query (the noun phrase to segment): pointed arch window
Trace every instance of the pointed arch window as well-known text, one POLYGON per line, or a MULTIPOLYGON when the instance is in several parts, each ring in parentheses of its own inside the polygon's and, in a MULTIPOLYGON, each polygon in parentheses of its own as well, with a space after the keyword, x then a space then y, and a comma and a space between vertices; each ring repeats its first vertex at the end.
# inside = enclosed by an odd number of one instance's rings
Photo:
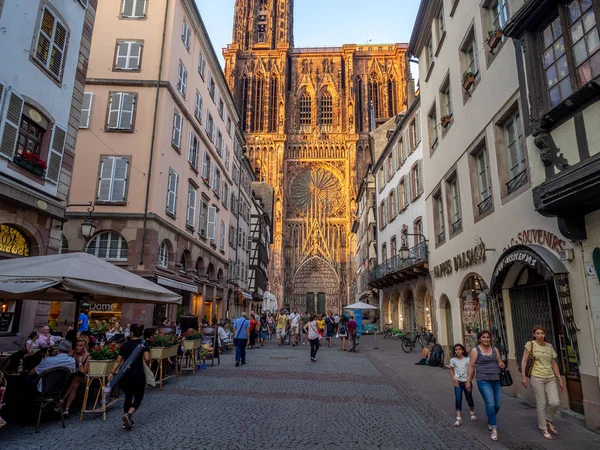
POLYGON ((356 130, 358 132, 364 132, 363 125, 364 120, 363 113, 363 85, 362 80, 359 76, 356 81, 355 102, 355 108, 356 130))
POLYGON ((252 132, 263 132, 264 130, 265 113, 264 96, 264 80, 261 75, 257 75, 254 80, 253 87, 253 105, 251 119, 251 128, 252 132))
POLYGON ((268 132, 275 132, 277 129, 277 124, 278 116, 277 112, 278 98, 278 79, 277 74, 273 74, 271 78, 269 97, 269 117, 268 132))
POLYGON ((388 97, 388 117, 393 117, 396 115, 397 111, 396 107, 397 103, 397 84, 394 78, 390 78, 387 83, 388 97))
POLYGON ((247 130, 247 124, 249 104, 249 82, 248 78, 245 74, 242 78, 241 87, 241 117, 242 129, 245 133, 247 130))
POLYGON ((309 93, 305 92, 300 97, 299 117, 299 121, 300 127, 305 128, 310 127, 311 123, 311 111, 312 103, 311 98, 309 93))
POLYGON ((322 129, 330 131, 333 124, 333 103, 331 94, 326 90, 321 97, 320 112, 320 122, 322 129))

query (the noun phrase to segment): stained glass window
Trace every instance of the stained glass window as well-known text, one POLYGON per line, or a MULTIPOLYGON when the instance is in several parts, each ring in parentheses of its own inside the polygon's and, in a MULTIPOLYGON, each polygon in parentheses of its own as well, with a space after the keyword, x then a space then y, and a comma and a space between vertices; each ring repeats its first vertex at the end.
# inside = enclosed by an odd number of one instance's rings
POLYGON ((26 236, 17 229, 8 225, 1 224, 0 227, 0 253, 6 253, 14 255, 27 257, 30 256, 30 245, 26 236))

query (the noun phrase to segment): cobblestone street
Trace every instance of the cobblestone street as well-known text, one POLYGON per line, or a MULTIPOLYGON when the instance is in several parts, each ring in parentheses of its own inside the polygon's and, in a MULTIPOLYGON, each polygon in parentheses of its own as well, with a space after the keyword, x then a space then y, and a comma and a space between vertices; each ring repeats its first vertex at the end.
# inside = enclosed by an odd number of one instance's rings
MULTIPOLYGON (((559 421, 565 437, 546 443, 535 430, 535 413, 531 408, 526 413, 529 436, 494 444, 487 438, 482 421, 453 429, 453 393, 445 370, 411 365, 417 354, 403 355, 396 341, 380 341, 380 350, 372 350, 372 338, 363 338, 362 353, 343 353, 337 348, 320 350, 317 363, 311 363, 307 346, 279 348, 271 341, 264 348, 248 351, 248 365, 235 368, 232 355, 224 355, 221 367, 210 367, 194 376, 185 374, 177 383, 173 378, 166 382, 164 390, 152 389, 148 391, 132 432, 121 431, 121 402, 111 408, 105 423, 99 415, 89 415, 81 424, 76 416, 68 419, 66 431, 55 421, 43 424, 38 435, 33 426, 12 424, 0 431, 1 449, 115 449, 119 448, 204 449, 457 449, 509 448, 514 449, 573 448, 584 445, 588 448, 599 448, 600 437, 564 421, 559 421), (421 385, 429 377, 431 385, 446 385, 445 396, 431 399, 421 394, 421 385)), ((501 431, 512 420, 507 412, 500 419, 501 431)), ((484 418, 480 400, 477 413, 484 418)))

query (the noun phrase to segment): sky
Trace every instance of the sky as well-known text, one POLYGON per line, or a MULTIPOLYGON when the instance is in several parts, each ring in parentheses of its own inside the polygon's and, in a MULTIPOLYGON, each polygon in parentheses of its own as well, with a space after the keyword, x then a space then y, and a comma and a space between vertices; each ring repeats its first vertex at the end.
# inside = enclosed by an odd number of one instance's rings
MULTIPOLYGON (((396 43, 408 43, 410 38, 420 1, 415 0, 335 0, 295 0, 294 25, 294 47, 339 46, 346 44, 364 44, 369 42, 373 44, 396 43)), ((222 50, 231 40, 235 0, 196 0, 214 48, 223 66, 222 50)), ((415 64, 410 64, 414 74, 417 68, 415 64)))

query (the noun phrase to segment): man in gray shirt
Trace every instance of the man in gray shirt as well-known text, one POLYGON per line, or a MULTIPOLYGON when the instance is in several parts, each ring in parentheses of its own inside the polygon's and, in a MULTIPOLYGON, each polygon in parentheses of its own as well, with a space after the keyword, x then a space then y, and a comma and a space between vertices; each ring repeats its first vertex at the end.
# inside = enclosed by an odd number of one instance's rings
MULTIPOLYGON (((42 360, 40 364, 30 371, 30 375, 40 375, 50 369, 58 367, 64 367, 68 369, 73 373, 76 369, 75 359, 68 355, 72 348, 72 344, 69 340, 64 340, 59 343, 58 347, 59 353, 55 356, 48 357, 42 360)), ((37 385, 38 392, 41 392, 42 388, 42 384, 40 380, 37 385)))

